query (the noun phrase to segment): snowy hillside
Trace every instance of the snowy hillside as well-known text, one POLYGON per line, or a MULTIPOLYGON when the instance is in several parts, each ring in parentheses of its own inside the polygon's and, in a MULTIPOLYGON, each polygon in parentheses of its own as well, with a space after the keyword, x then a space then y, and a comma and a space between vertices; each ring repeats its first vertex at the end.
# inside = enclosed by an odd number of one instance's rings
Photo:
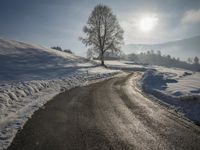
POLYGON ((44 47, 15 41, 0 39, 0 150, 8 147, 18 130, 22 128, 25 123, 31 116, 34 112, 45 104, 49 100, 57 94, 63 91, 77 86, 81 86, 111 77, 113 75, 120 72, 116 70, 110 70, 97 66, 83 58, 68 53, 62 52, 44 47))
POLYGON ((82 58, 68 53, 62 52, 44 47, 35 45, 32 45, 20 42, 8 40, 0 39, 0 79, 1 83, 7 81, 16 80, 21 81, 37 79, 47 79, 54 78, 58 76, 62 76, 67 74, 70 72, 74 71, 76 69, 80 68, 77 63, 82 63, 86 61, 82 58))

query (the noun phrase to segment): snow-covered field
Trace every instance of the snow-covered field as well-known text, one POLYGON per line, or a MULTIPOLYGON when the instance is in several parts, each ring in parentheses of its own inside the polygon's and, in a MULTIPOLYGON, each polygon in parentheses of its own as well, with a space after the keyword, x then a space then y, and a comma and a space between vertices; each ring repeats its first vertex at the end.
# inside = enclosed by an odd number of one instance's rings
POLYGON ((94 64, 81 57, 40 46, 27 44, 25 43, 2 39, 0 39, 0 150, 8 147, 18 130, 22 128, 26 121, 30 118, 33 113, 41 107, 49 100, 59 93, 65 90, 78 86, 83 86, 95 82, 99 80, 103 80, 113 76, 115 74, 121 72, 118 70, 111 70, 96 66, 94 64))
POLYGON ((158 98, 165 103, 170 104, 173 108, 182 113, 187 117, 196 123, 200 124, 200 72, 193 72, 186 70, 174 68, 169 68, 154 66, 154 69, 150 69, 144 73, 142 79, 141 77, 140 83, 145 91, 152 94, 158 98))
POLYGON ((25 123, 35 111, 42 107, 45 103, 59 93, 66 90, 78 86, 83 86, 95 82, 109 78, 118 73, 122 70, 127 71, 146 71, 139 83, 140 83, 145 91, 149 92, 169 104, 182 111, 186 116, 194 121, 200 122, 200 73, 181 69, 160 67, 158 66, 145 66, 132 63, 134 62, 124 61, 106 61, 105 63, 109 69, 103 68, 97 65, 98 61, 94 62, 75 55, 59 51, 36 45, 27 44, 25 43, 2 39, 0 39, 0 150, 8 147, 18 130, 22 128, 25 123))
MULTIPOLYGON (((129 61, 125 61, 121 60, 122 61, 116 60, 106 60, 105 63, 105 65, 109 67, 109 69, 119 69, 125 71, 146 71, 148 67, 143 65, 135 64, 133 62, 129 61)), ((99 63, 101 62, 97 60, 95 62, 99 63)))

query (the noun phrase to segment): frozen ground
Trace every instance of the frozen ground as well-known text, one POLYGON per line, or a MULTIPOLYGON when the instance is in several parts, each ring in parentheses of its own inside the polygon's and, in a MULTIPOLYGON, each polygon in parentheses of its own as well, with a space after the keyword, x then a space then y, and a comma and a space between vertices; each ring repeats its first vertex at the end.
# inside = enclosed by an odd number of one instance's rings
POLYGON ((50 49, 45 47, 27 44, 25 43, 8 40, 0 39, 0 149, 6 148, 10 143, 18 130, 23 127, 26 121, 30 118, 32 114, 46 103, 46 102, 59 93, 65 90, 78 86, 83 86, 99 80, 107 79, 113 75, 121 71, 115 70, 110 70, 97 66, 83 58, 70 54, 50 49))
MULTIPOLYGON (((118 60, 107 60, 106 59, 105 64, 109 69, 119 69, 125 71, 146 71, 148 67, 148 66, 141 65, 137 64, 132 63, 134 62, 129 61, 125 61, 121 60, 122 61, 118 60)), ((100 61, 96 60, 97 63, 100 63, 100 61)))
POLYGON ((177 111, 181 112, 187 117, 193 121, 198 124, 200 123, 200 73, 198 72, 193 72, 186 70, 174 68, 156 67, 152 67, 155 69, 151 69, 144 73, 143 77, 140 81, 142 87, 145 91, 150 93, 166 103, 169 104, 174 107, 177 111))

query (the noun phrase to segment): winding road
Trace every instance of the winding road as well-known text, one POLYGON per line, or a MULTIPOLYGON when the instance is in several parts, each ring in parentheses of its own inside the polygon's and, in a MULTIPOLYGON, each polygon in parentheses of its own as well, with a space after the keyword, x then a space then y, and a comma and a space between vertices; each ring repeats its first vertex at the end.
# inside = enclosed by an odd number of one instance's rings
POLYGON ((22 130, 18 132, 11 145, 8 149, 11 150, 135 150, 150 150, 188 150, 192 149, 195 150, 200 149, 200 128, 164 106, 148 98, 137 88, 136 83, 137 79, 140 77, 140 73, 136 73, 124 75, 83 87, 78 87, 59 94, 46 104, 29 119, 22 130))

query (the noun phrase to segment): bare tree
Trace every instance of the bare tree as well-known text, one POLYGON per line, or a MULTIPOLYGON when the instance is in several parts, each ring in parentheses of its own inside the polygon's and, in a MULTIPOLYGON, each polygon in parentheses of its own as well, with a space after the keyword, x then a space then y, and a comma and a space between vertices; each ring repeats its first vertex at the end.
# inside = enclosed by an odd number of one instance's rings
POLYGON ((115 52, 116 51, 120 51, 121 46, 123 43, 123 31, 119 24, 115 15, 113 15, 112 11, 108 6, 100 4, 98 4, 94 9, 90 15, 88 19, 87 24, 88 25, 84 26, 83 31, 86 35, 86 37, 80 37, 80 39, 86 46, 90 46, 90 47, 89 51, 93 51, 98 54, 100 59, 101 59, 101 65, 105 66, 104 61, 104 55, 106 51, 111 51, 115 52))
POLYGON ((199 58, 196 56, 194 59, 194 64, 199 64, 199 58))

